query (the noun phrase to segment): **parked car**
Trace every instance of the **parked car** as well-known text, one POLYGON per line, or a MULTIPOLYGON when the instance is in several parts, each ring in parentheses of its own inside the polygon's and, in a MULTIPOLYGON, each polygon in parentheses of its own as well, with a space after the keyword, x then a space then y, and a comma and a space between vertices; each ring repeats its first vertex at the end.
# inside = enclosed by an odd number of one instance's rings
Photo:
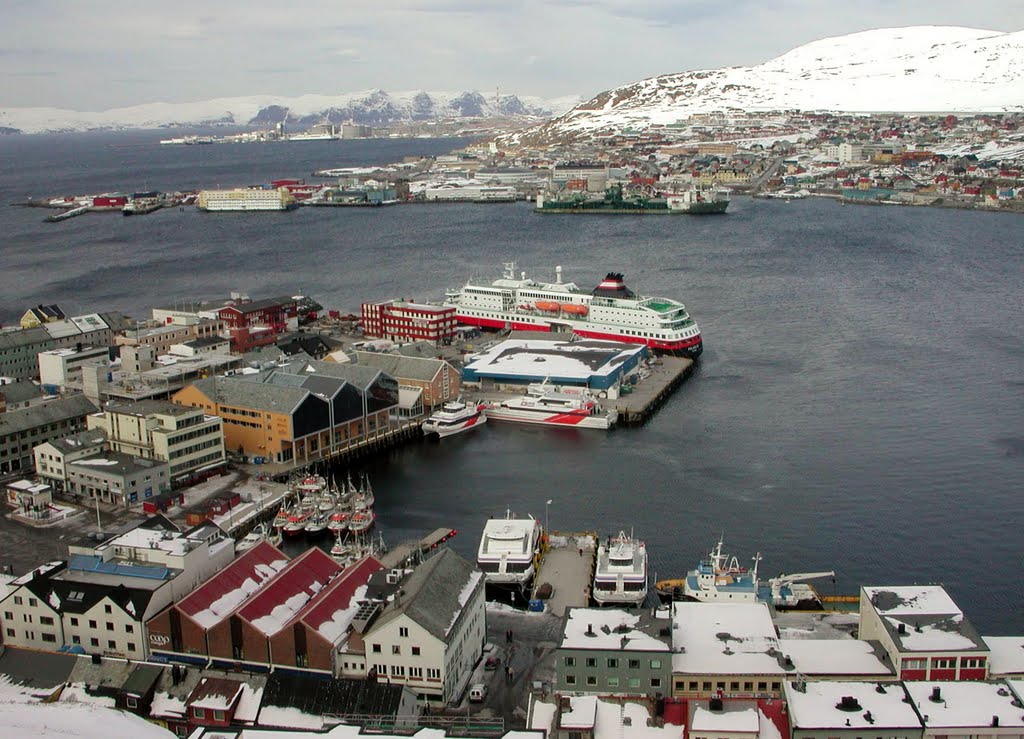
POLYGON ((484 665, 485 670, 490 671, 496 670, 500 665, 500 656, 496 654, 492 654, 486 658, 484 665))
POLYGON ((478 703, 484 701, 488 693, 488 689, 486 685, 482 683, 477 683, 469 687, 469 698, 470 702, 478 703))

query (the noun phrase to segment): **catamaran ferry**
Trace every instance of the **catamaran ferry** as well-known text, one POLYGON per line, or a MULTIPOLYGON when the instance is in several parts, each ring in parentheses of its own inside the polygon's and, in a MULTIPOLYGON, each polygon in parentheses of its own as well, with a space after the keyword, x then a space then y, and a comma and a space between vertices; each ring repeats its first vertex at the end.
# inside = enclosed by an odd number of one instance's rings
POLYGON ((544 283, 527 278, 524 271, 517 278, 515 263, 506 263, 504 277, 487 286, 468 283, 461 288, 447 291, 445 305, 457 307, 457 318, 460 322, 487 328, 542 331, 570 331, 584 337, 644 344, 656 350, 697 358, 703 349, 700 329, 681 303, 669 298, 639 296, 626 287, 622 273, 609 273, 592 292, 582 289, 574 283, 562 281, 562 267, 556 267, 556 282, 544 283))

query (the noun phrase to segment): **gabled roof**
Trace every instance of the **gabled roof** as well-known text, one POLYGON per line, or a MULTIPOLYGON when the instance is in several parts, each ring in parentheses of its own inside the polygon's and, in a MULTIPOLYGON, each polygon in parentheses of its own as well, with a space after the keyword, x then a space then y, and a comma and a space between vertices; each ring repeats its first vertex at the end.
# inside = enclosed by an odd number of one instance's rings
POLYGON ((289 366, 289 371, 299 374, 311 374, 315 373, 345 380, 359 388, 365 390, 381 373, 380 369, 356 364, 331 362, 312 360, 305 360, 301 362, 292 362, 289 366))
POLYGON ((270 582, 288 564, 288 557, 264 540, 245 553, 204 583, 178 603, 176 607, 183 614, 207 630, 219 623, 270 582))
POLYGON ((445 642, 451 628, 467 603, 470 596, 482 579, 482 573, 472 564, 453 551, 446 548, 417 567, 401 586, 404 595, 390 603, 376 625, 375 629, 404 614, 435 637, 445 642))
POLYGON ((203 378, 193 383, 193 387, 212 401, 224 405, 288 414, 293 413, 309 394, 305 389, 251 381, 243 377, 217 377, 203 378))
POLYGON ((398 379, 414 379, 424 381, 431 381, 442 369, 446 361, 434 358, 356 351, 354 355, 357 363, 364 366, 377 368, 398 379))
POLYGON ((0 437, 11 433, 24 431, 53 423, 65 421, 75 418, 83 418, 87 415, 96 412, 96 407, 83 395, 72 395, 25 408, 6 412, 0 415, 0 437))
POLYGON ((304 714, 311 719, 322 719, 323 714, 364 714, 380 716, 393 716, 397 714, 402 701, 403 686, 378 683, 368 680, 336 679, 326 679, 274 672, 267 679, 259 720, 261 726, 289 728, 298 727, 288 721, 296 719, 292 712, 304 714), (282 711, 274 709, 291 709, 282 711))
POLYGON ((295 620, 300 620, 333 644, 337 644, 346 632, 358 608, 360 599, 365 596, 369 579, 372 574, 383 569, 383 565, 375 558, 369 556, 348 567, 323 591, 295 616, 295 620))
POLYGON ((207 677, 202 679, 186 700, 186 705, 191 708, 228 711, 233 706, 242 693, 243 685, 242 681, 216 677, 207 677))
POLYGON ((219 310, 232 310, 242 314, 246 314, 275 308, 279 309, 283 308, 277 300, 269 299, 261 299, 225 306, 219 310))
POLYGON ((324 550, 314 547, 292 561, 265 587, 237 611, 237 615, 268 637, 278 633, 315 596, 322 590, 343 570, 324 550))
POLYGON ((145 614, 154 591, 150 589, 128 588, 124 584, 112 585, 72 580, 54 579, 50 581, 51 589, 46 597, 49 604, 62 613, 84 614, 106 598, 119 607, 134 620, 141 620, 145 614))

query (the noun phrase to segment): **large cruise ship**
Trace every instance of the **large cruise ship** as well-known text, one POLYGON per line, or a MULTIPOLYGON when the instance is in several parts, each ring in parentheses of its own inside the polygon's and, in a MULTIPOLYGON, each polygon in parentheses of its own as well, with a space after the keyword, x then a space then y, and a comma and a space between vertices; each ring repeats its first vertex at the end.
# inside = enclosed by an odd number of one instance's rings
POLYGON ((517 277, 514 263, 506 263, 504 277, 488 285, 470 283, 446 293, 446 305, 457 307, 457 318, 460 322, 487 328, 542 331, 570 331, 584 337, 644 344, 656 350, 696 358, 702 352, 702 340, 699 328, 682 303, 669 298, 639 296, 626 287, 622 273, 609 273, 594 290, 585 290, 571 282, 562 282, 562 267, 556 267, 556 282, 545 283, 526 278, 525 271, 517 277))

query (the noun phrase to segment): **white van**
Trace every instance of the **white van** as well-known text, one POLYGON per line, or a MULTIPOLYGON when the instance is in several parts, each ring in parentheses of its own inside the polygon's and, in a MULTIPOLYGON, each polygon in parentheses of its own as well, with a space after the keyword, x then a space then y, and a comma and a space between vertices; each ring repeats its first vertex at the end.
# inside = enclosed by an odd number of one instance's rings
POLYGON ((487 685, 480 683, 470 685, 469 692, 469 701, 476 703, 483 702, 487 695, 488 690, 487 685))

